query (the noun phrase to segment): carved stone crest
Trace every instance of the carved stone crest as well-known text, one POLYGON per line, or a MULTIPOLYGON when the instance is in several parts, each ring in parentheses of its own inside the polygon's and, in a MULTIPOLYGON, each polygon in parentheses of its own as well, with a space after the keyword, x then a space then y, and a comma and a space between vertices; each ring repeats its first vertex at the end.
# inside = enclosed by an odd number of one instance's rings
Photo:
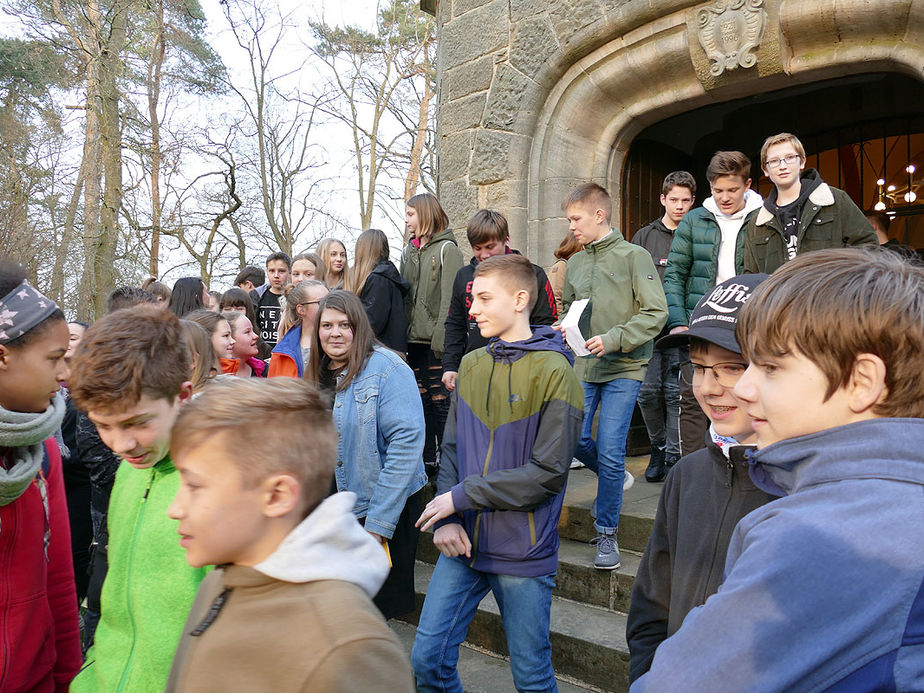
POLYGON ((698 33, 700 42, 706 54, 711 61, 710 72, 713 76, 718 76, 727 70, 732 71, 739 67, 748 68, 757 64, 757 58, 753 51, 759 46, 766 21, 766 12, 763 7, 763 0, 716 0, 712 5, 700 10, 697 15, 699 28, 698 33))

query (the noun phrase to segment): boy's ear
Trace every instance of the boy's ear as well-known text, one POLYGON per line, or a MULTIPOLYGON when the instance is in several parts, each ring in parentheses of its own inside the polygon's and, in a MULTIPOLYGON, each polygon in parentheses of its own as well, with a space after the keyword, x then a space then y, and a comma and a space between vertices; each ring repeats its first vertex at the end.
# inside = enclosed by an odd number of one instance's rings
POLYGON ((191 381, 186 381, 181 385, 177 400, 179 406, 187 403, 192 400, 193 388, 191 381))
POLYGON ((594 213, 594 217, 596 224, 601 225, 606 224, 606 214, 604 210, 600 209, 596 209, 594 213))
POLYGON ((6 344, 0 344, 0 370, 5 370, 9 369, 10 365, 10 355, 11 351, 6 344))
POLYGON ((888 389, 885 382, 886 372, 886 367, 882 359, 875 354, 861 353, 856 358, 848 387, 848 405, 854 414, 863 414, 869 412, 875 405, 884 401, 888 396, 888 389))
POLYGON ((516 312, 521 313, 525 311, 528 308, 530 296, 526 290, 520 289, 515 295, 515 308, 516 312))
POLYGON ((752 181, 751 178, 749 178, 745 181, 744 186, 745 190, 746 190, 750 189, 752 181))
POLYGON ((278 474, 267 478, 263 483, 263 514, 270 518, 278 518, 286 516, 296 510, 301 498, 301 486, 297 479, 290 474, 278 474))

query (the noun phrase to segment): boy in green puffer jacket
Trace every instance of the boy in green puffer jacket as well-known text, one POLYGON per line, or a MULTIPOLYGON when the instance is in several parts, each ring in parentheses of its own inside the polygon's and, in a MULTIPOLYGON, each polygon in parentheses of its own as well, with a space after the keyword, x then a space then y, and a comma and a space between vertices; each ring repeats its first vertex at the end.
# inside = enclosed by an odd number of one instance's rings
MULTIPOLYGON (((674 233, 663 282, 670 314, 666 326, 671 335, 687 330, 691 313, 701 298, 712 290, 714 286, 744 272, 743 259, 746 224, 756 213, 762 202, 761 196, 750 189, 750 159, 740 151, 718 151, 711 159, 706 174, 712 192, 701 207, 691 210, 683 217, 674 233)), ((681 454, 686 455, 705 446, 708 421, 696 402, 691 388, 680 381, 680 438, 681 454)))
POLYGON ((179 542, 176 523, 165 514, 179 487, 179 477, 168 455, 171 428, 180 407, 191 398, 190 361, 179 321, 174 314, 150 304, 111 313, 90 327, 75 358, 69 383, 71 397, 95 425, 103 442, 123 461, 116 475, 110 502, 109 523, 108 571, 101 598, 101 619, 86 664, 71 686, 73 693, 160 693, 164 688, 182 628, 206 568, 190 568, 179 542))

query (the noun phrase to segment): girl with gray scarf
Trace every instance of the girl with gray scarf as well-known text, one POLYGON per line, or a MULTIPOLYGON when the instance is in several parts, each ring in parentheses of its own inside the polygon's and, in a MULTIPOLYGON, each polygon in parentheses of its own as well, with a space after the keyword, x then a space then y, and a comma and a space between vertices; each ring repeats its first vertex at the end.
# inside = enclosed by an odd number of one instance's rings
POLYGON ((14 263, 0 261, 0 586, 0 691, 65 691, 81 665, 76 593, 71 556, 70 537, 59 450, 54 439, 66 409, 58 390, 69 374, 64 358, 70 337, 64 316, 55 304, 30 285, 22 268, 14 263))

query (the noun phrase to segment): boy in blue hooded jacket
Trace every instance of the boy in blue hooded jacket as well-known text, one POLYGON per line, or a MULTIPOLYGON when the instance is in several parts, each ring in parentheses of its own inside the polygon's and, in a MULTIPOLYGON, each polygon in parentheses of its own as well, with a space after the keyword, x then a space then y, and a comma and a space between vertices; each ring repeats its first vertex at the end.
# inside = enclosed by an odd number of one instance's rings
POLYGON ((486 258, 475 270, 470 313, 489 344, 463 357, 444 436, 437 495, 417 521, 425 529, 435 525, 434 542, 441 552, 429 586, 419 622, 412 658, 419 691, 463 691, 457 670, 458 649, 481 600, 489 590, 495 593, 508 638, 513 678, 518 690, 556 691, 549 636, 551 596, 557 569, 558 525, 569 466, 581 433, 583 394, 560 335, 549 327, 530 328, 529 315, 536 298, 536 278, 531 262, 516 254, 486 258))
POLYGON ((746 515, 737 525, 729 546, 724 581, 717 593, 687 615, 679 630, 658 647, 649 672, 636 681, 631 692, 673 690, 698 691, 924 691, 924 378, 924 270, 888 253, 850 249, 830 249, 799 255, 785 264, 753 292, 738 321, 737 338, 750 365, 734 388, 754 422, 758 451, 749 457, 750 474, 757 487, 783 497, 746 515))

